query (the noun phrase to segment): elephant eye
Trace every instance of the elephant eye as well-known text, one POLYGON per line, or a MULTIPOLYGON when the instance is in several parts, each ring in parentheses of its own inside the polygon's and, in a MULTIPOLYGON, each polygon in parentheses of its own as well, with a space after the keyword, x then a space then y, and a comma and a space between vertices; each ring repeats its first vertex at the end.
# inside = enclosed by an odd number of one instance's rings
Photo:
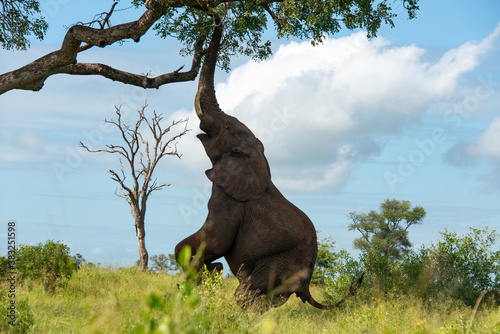
POLYGON ((237 149, 230 151, 230 156, 240 158, 248 157, 249 156, 242 151, 238 149, 237 149))
POLYGON ((230 130, 230 128, 231 127, 227 126, 226 125, 225 130, 230 130))

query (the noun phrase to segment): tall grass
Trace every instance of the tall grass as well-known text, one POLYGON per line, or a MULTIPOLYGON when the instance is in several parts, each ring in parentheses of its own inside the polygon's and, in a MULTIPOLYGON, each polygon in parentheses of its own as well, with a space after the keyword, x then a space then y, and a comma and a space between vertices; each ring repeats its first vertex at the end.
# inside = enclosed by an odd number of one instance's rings
MULTIPOLYGON (((35 333, 177 333, 194 331, 200 333, 486 333, 500 333, 500 308, 487 300, 483 300, 475 315, 473 308, 439 297, 428 300, 422 300, 411 295, 385 295, 374 298, 362 292, 337 309, 330 311, 320 311, 292 296, 284 306, 263 312, 257 306, 242 310, 235 302, 233 294, 238 282, 233 278, 219 279, 207 278, 198 286, 185 285, 183 277, 151 272, 139 272, 134 268, 109 268, 84 266, 65 283, 49 294, 41 281, 28 281, 17 287, 17 301, 25 304, 17 317, 27 319, 28 332, 35 333)), ((323 291, 318 287, 314 287, 312 292, 316 299, 321 300, 323 291)), ((0 284, 0 297, 4 296, 6 287, 0 284)), ((15 328, 1 327, 15 333, 15 328)))

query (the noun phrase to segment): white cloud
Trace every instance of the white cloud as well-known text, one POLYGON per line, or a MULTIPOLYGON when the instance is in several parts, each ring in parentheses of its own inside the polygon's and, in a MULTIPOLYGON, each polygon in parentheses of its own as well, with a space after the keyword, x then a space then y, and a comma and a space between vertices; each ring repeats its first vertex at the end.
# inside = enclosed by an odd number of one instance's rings
MULTIPOLYGON (((336 39, 327 39, 324 44, 314 47, 308 42, 283 44, 271 59, 258 63, 251 61, 233 70, 226 81, 215 86, 222 110, 237 117, 251 128, 264 144, 276 183, 283 188, 296 191, 316 191, 322 189, 339 189, 347 182, 359 164, 379 154, 383 148, 388 135, 398 134, 407 126, 417 121, 429 107, 450 98, 457 98, 460 76, 474 69, 500 33, 500 24, 490 35, 478 43, 469 42, 447 52, 441 58, 431 62, 425 59, 426 50, 413 45, 393 46, 389 40, 382 38, 367 40, 363 32, 336 39)), ((2 161, 9 153, 18 160, 43 159, 43 155, 34 155, 43 144, 46 159, 59 161, 67 156, 59 149, 69 146, 74 150, 79 140, 85 140, 85 133, 99 131, 99 125, 103 118, 113 118, 113 103, 134 111, 147 99, 151 102, 150 108, 166 114, 170 120, 189 117, 192 131, 178 143, 183 160, 171 159, 161 166, 189 175, 185 180, 199 184, 206 182, 205 174, 199 172, 211 166, 197 137, 199 121, 191 107, 174 112, 159 107, 164 101, 166 106, 180 100, 176 88, 155 92, 141 90, 133 87, 122 92, 114 86, 108 91, 108 80, 91 78, 85 84, 92 87, 84 104, 63 93, 63 86, 69 82, 62 77, 53 82, 48 81, 43 93, 62 107, 37 102, 28 113, 16 113, 19 99, 23 99, 23 107, 31 108, 25 97, 26 92, 9 92, 11 98, 3 105, 9 116, 3 125, 15 132, 6 136, 5 132, 1 134, 2 161), (25 124, 26 133, 16 133, 15 124, 25 124), (89 105, 88 96, 98 95, 89 105), (111 103, 109 96, 117 97, 111 103)), ((105 145, 115 138, 104 131, 98 142, 105 145)), ((477 151, 490 155, 492 148, 478 142, 477 151)))
POLYGON ((496 160, 500 161, 500 117, 493 120, 489 127, 480 135, 476 143, 474 143, 467 147, 467 153, 471 156, 479 157, 483 158, 496 160))
POLYGON ((283 44, 272 58, 261 63, 249 62, 233 70, 226 82, 217 85, 216 89, 220 105, 226 112, 235 116, 250 127, 264 143, 275 181, 288 190, 315 191, 321 189, 339 189, 347 182, 353 170, 365 159, 378 155, 384 144, 380 138, 399 132, 406 126, 419 120, 430 105, 455 96, 461 75, 474 69, 479 63, 481 56, 491 49, 494 39, 500 34, 500 25, 490 35, 478 43, 469 42, 445 53, 441 58, 434 62, 424 60, 425 50, 413 45, 398 47, 383 38, 368 40, 362 32, 338 39, 327 39, 323 45, 312 47, 309 42, 283 44))
POLYGON ((0 129, 0 161, 7 162, 13 162, 26 161, 30 162, 43 160, 44 155, 44 141, 34 133, 29 131, 24 131, 19 133, 8 129, 0 129))
POLYGON ((477 141, 470 143, 459 143, 455 145, 450 150, 447 155, 447 161, 457 166, 465 166, 482 164, 481 172, 478 176, 482 183, 482 188, 489 190, 491 189, 496 190, 500 190, 500 117, 496 117, 491 123, 487 129, 479 135, 477 141))

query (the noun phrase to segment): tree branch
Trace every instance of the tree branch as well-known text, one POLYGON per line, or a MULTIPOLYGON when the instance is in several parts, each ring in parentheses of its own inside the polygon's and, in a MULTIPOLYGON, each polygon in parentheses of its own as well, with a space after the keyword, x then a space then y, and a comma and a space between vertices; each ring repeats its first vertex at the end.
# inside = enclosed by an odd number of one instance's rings
MULTIPOLYGON (((106 16, 101 20, 98 19, 88 23, 89 24, 86 25, 91 26, 93 23, 98 22, 100 26, 100 29, 104 29, 104 28, 107 24, 109 28, 110 26, 109 20, 114 10, 114 9, 118 3, 119 2, 115 1, 112 6, 109 12, 105 13, 103 13, 100 15, 106 14, 106 16)), ((92 45, 88 43, 84 45, 80 47, 79 46, 78 52, 81 52, 90 49, 94 45, 92 45)))
MULTIPOLYGON (((61 49, 48 54, 16 70, 0 75, 0 95, 12 89, 20 89, 37 91, 41 89, 46 79, 50 76, 57 73, 102 75, 113 80, 146 88, 157 88, 166 83, 195 80, 201 63, 203 39, 198 39, 195 43, 195 52, 190 71, 180 73, 180 69, 154 78, 148 78, 144 75, 137 75, 117 70, 103 64, 77 64, 77 53, 92 46, 104 47, 125 39, 133 39, 136 43, 165 12, 168 6, 161 0, 149 0, 145 2, 147 9, 138 20, 114 26, 104 29, 98 29, 81 25, 76 25, 69 28, 65 36, 61 49), (83 47, 79 47, 83 43, 87 43, 83 47)), ((168 5, 173 7, 182 5, 180 1, 168 5)), ((108 14, 111 15, 114 6, 108 14)), ((105 20, 109 20, 109 16, 105 20)))
MULTIPOLYGON (((147 10, 135 21, 114 26, 110 26, 109 21, 118 2, 114 2, 109 11, 100 14, 100 18, 86 24, 80 23, 69 28, 60 49, 50 53, 16 70, 0 75, 0 95, 8 91, 15 89, 38 91, 42 88, 46 79, 52 75, 61 73, 77 75, 99 75, 120 82, 144 88, 158 88, 163 85, 175 82, 193 81, 198 74, 204 53, 203 46, 205 38, 201 36, 194 43, 194 53, 190 70, 181 72, 183 66, 174 71, 150 78, 146 75, 135 74, 124 71, 100 63, 78 63, 77 58, 78 53, 89 49, 94 46, 105 47, 119 41, 130 39, 136 42, 166 13, 168 8, 189 7, 211 13, 215 13, 215 8, 222 3, 227 7, 231 3, 241 0, 172 0, 168 1, 160 0, 145 0, 144 4, 147 10), (97 22, 100 27, 87 26, 97 22)), ((257 1, 257 5, 262 6, 268 11, 278 25, 277 17, 269 7, 269 4, 282 2, 282 0, 257 1)))
POLYGON ((272 10, 267 3, 264 3, 262 6, 269 14, 272 18, 276 24, 278 28, 278 30, 282 30, 282 25, 279 19, 275 13, 272 10))

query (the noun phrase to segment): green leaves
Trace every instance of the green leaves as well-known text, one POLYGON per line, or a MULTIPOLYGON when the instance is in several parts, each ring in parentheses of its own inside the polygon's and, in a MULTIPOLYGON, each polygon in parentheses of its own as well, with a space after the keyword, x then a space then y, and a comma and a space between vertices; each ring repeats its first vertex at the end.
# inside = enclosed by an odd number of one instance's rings
POLYGON ((41 280, 44 284, 49 293, 53 291, 54 286, 62 284, 71 277, 76 268, 73 258, 69 254, 70 251, 68 246, 62 243, 49 240, 46 243, 33 246, 27 245, 22 245, 17 252, 17 257, 16 266, 20 274, 20 279, 24 279, 41 280))
POLYGON ((181 250, 178 256, 177 260, 180 266, 183 270, 187 270, 191 260, 192 254, 191 249, 192 248, 186 245, 181 250))
POLYGON ((408 230, 410 226, 421 223, 427 213, 423 208, 418 206, 412 209, 410 201, 405 201, 391 200, 387 199, 380 207, 380 212, 373 211, 359 214, 352 212, 347 216, 354 222, 349 225, 349 230, 356 230, 360 232, 362 236, 354 241, 354 247, 365 252, 373 252, 385 258, 392 259, 398 259, 410 250, 411 244, 408 238, 408 230))
POLYGON ((177 260, 180 266, 184 270, 185 279, 182 285, 177 285, 178 290, 174 293, 166 296, 161 296, 155 293, 149 294, 146 300, 149 309, 143 313, 143 322, 134 328, 135 334, 152 333, 195 333, 200 320, 200 315, 194 315, 194 310, 201 302, 201 297, 196 288, 196 269, 205 246, 202 244, 193 258, 191 246, 184 246, 179 253, 177 260))
MULTIPOLYGON (((354 0, 286 0, 282 1, 234 1, 222 3, 218 1, 205 1, 206 5, 211 8, 211 13, 201 10, 199 6, 190 6, 188 1, 184 7, 169 7, 164 15, 154 27, 158 35, 164 38, 169 36, 177 39, 185 46, 181 51, 181 55, 190 55, 194 53, 193 44, 200 39, 207 39, 211 34, 214 23, 211 15, 215 12, 222 18, 225 32, 219 55, 219 65, 228 72, 231 57, 241 55, 251 57, 255 60, 263 60, 271 55, 271 42, 262 40, 265 32, 272 29, 269 24, 269 20, 274 23, 274 28, 278 38, 292 38, 309 39, 313 45, 322 43, 326 35, 334 35, 343 28, 351 30, 360 28, 367 30, 368 37, 375 36, 382 23, 389 24, 392 28, 395 15, 391 4, 401 1, 402 5, 407 4, 408 15, 413 18, 418 7, 416 4, 418 0, 407 1, 403 0, 396 1, 354 0)), ((134 5, 140 6, 145 1, 133 0, 134 5)))
POLYGON ((35 0, 6 0, 1 2, 0 13, 0 43, 4 49, 11 50, 9 49, 26 50, 29 46, 29 41, 26 37, 34 34, 37 39, 42 40, 47 29, 48 25, 44 17, 37 17, 37 14, 41 14, 39 1, 35 0))
POLYGON ((496 291, 497 297, 500 297, 500 251, 494 251, 493 247, 500 236, 495 230, 490 232, 487 227, 482 230, 471 228, 467 235, 461 236, 454 232, 445 231, 441 233, 443 239, 431 248, 430 258, 433 264, 431 271, 433 278, 433 289, 440 291, 448 291, 453 297, 464 300, 469 305, 473 305, 482 291, 496 291))

